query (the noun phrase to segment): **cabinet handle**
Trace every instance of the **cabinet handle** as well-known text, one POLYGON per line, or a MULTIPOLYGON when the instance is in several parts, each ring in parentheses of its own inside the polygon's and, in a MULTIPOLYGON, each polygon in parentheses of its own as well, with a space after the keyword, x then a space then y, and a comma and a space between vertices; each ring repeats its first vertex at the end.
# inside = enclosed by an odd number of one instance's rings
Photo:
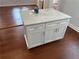
POLYGON ((56 28, 54 32, 59 32, 59 28, 56 28))

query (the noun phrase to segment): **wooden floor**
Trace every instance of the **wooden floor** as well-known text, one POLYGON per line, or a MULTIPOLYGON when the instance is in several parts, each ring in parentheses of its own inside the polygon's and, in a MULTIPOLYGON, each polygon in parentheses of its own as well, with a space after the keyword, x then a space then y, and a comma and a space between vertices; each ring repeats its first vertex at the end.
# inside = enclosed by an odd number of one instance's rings
POLYGON ((33 49, 28 50, 24 39, 23 32, 24 31, 23 26, 22 19, 14 19, 16 18, 16 15, 13 16, 12 15, 11 11, 16 8, 22 8, 20 7, 8 7, 4 8, 0 8, 0 29, 1 27, 0 32, 0 59, 79 59, 79 33, 75 32, 75 31, 68 27, 67 31, 66 32, 65 37, 61 40, 57 41, 44 45, 38 47, 33 49), (14 16, 15 16, 15 18, 13 18, 14 16), (17 26, 20 25, 22 26, 17 26))
POLYGON ((23 25, 23 23, 21 17, 20 12, 23 7, 27 7, 31 9, 33 9, 35 5, 33 6, 20 6, 22 7, 18 6, 8 7, 0 7, 0 29, 6 28, 15 27, 16 25, 19 26, 23 25))

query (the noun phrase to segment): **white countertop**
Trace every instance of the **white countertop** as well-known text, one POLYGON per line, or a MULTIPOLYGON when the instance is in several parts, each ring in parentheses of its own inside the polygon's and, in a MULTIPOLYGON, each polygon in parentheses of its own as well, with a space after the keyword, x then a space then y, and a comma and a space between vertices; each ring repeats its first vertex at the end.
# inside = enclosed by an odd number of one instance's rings
POLYGON ((29 12, 24 11, 26 10, 21 10, 21 14, 24 24, 24 25, 28 25, 40 23, 52 21, 64 19, 69 18, 71 18, 71 16, 65 14, 56 10, 52 8, 48 9, 42 9, 44 10, 40 9, 39 14, 33 14, 31 9, 29 12))

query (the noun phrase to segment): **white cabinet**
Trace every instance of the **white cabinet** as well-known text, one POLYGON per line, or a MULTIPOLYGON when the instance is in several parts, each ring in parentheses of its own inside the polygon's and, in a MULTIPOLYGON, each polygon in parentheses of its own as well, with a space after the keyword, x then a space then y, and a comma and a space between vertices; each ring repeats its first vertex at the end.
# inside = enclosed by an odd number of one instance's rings
POLYGON ((26 32, 28 45, 28 48, 32 48, 43 44, 48 43, 53 41, 58 40, 63 38, 68 24, 69 20, 63 20, 59 21, 54 21, 41 24, 32 25, 26 26, 26 32))
POLYGON ((46 9, 39 9, 39 13, 38 14, 34 14, 34 12, 31 16, 30 14, 32 11, 33 10, 28 11, 30 12, 27 16, 27 12, 23 10, 21 12, 22 18, 24 23, 25 31, 25 38, 27 46, 29 49, 35 47, 39 46, 40 45, 41 45, 54 41, 58 40, 63 38, 66 30, 69 22, 71 18, 71 16, 69 16, 54 9, 50 8, 46 9))

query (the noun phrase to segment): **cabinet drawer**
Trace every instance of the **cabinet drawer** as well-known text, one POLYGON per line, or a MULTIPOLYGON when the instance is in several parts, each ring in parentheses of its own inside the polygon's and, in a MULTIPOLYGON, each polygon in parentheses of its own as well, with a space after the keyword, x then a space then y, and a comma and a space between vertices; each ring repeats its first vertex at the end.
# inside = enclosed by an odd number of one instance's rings
POLYGON ((58 22, 48 22, 50 23, 46 23, 46 30, 53 29, 57 28, 58 26, 58 22))
POLYGON ((26 27, 27 31, 43 31, 44 30, 44 26, 46 25, 42 24, 38 24, 36 25, 28 26, 26 27))
POLYGON ((65 26, 67 26, 69 22, 69 19, 67 19, 63 20, 57 21, 46 23, 46 28, 51 29, 59 27, 59 25, 63 26, 67 25, 65 26), (64 24, 65 25, 63 25, 63 24, 64 24))

